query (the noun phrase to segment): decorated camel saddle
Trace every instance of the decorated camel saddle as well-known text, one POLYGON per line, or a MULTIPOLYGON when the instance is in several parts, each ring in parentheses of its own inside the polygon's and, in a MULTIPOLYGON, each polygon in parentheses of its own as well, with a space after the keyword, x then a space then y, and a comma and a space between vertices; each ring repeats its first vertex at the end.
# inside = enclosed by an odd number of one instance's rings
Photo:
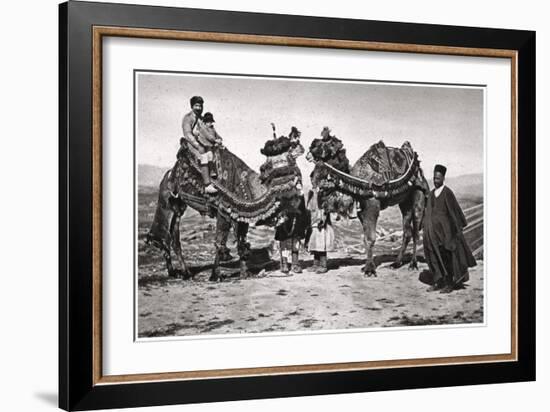
POLYGON ((378 143, 373 144, 355 164, 352 169, 352 175, 360 176, 377 186, 383 187, 406 176, 414 166, 415 160, 415 153, 408 141, 404 142, 401 148, 387 147, 381 139, 378 143))
POLYGON ((217 190, 217 194, 207 195, 204 191, 204 185, 200 173, 200 164, 197 154, 186 145, 185 141, 181 140, 182 147, 178 153, 178 161, 175 168, 175 173, 184 173, 182 180, 193 186, 192 190, 186 187, 185 193, 195 193, 194 199, 185 199, 189 201, 204 198, 203 202, 208 209, 221 211, 237 221, 253 223, 270 219, 276 212, 281 203, 282 199, 291 197, 301 193, 301 176, 295 162, 295 157, 289 153, 296 153, 291 147, 275 156, 266 156, 266 162, 261 167, 262 175, 258 174, 237 156, 223 146, 212 148, 213 160, 210 166, 211 174, 215 176, 211 181, 217 190))
POLYGON ((304 153, 304 149, 299 142, 300 133, 294 126, 290 132, 289 137, 283 136, 266 141, 263 148, 259 151, 267 157, 260 169, 260 179, 262 183, 270 186, 281 184, 288 180, 293 180, 299 187, 302 183, 302 178, 300 170, 296 163, 296 159, 304 153))
POLYGON ((320 162, 320 167, 326 169, 326 180, 322 185, 328 187, 332 186, 349 193, 363 196, 390 197, 406 190, 408 186, 417 186, 427 193, 429 189, 426 184, 417 154, 407 140, 400 148, 386 146, 381 139, 369 148, 350 169, 344 150, 337 151, 329 160, 320 162), (346 161, 342 162, 338 157, 343 157, 346 161))

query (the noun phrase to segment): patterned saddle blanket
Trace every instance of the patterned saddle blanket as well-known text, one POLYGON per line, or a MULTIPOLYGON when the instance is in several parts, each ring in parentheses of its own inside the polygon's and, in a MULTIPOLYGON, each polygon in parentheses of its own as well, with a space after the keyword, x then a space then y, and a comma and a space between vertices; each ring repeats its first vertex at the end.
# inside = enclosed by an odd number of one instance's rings
POLYGON ((259 174, 252 169, 241 159, 226 148, 213 148, 213 161, 211 165, 217 177, 212 179, 212 182, 219 192, 211 196, 204 193, 204 185, 200 173, 199 161, 192 150, 180 150, 179 162, 185 162, 185 167, 190 166, 193 176, 190 180, 196 188, 207 200, 209 204, 229 215, 235 220, 250 223, 268 219, 274 214, 280 204, 281 198, 294 196, 299 192, 294 175, 278 176, 270 179, 269 185, 262 183, 259 174))
POLYGON ((269 189, 260 182, 259 174, 250 168, 245 162, 228 150, 224 148, 213 151, 213 166, 216 170, 217 178, 212 180, 214 184, 222 194, 228 194, 244 203, 248 202, 252 202, 265 196, 268 193, 269 189))
POLYGON ((368 181, 377 186, 383 186, 404 176, 410 168, 415 159, 415 153, 408 141, 404 142, 401 148, 389 147, 384 144, 382 140, 377 143, 372 145, 351 169, 351 174, 368 181))
POLYGON ((429 193, 429 187, 421 169, 417 154, 412 148, 409 142, 405 142, 400 148, 386 147, 384 143, 380 141, 370 147, 351 169, 350 173, 343 172, 324 162, 318 162, 317 167, 323 168, 328 176, 321 184, 322 187, 329 190, 336 189, 352 195, 387 199, 402 193, 412 186, 420 188, 425 193, 429 193))

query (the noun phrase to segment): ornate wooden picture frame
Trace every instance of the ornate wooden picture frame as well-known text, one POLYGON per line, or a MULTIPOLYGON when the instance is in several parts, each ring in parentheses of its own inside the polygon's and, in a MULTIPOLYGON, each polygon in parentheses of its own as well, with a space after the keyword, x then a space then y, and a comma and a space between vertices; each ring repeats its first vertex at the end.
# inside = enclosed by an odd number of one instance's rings
POLYGON ((188 9, 78 2, 60 4, 59 48, 60 52, 59 84, 60 90, 60 149, 59 348, 59 406, 66 410, 81 410, 327 394, 535 380, 535 45, 535 32, 461 27, 188 9), (103 371, 103 328, 102 295, 104 183, 109 179, 102 167, 103 93, 102 70, 103 40, 108 37, 134 38, 263 45, 439 55, 488 57, 509 60, 511 65, 511 103, 509 121, 512 143, 510 163, 511 199, 511 237, 510 353, 444 357, 431 357, 335 363, 300 364, 136 374, 106 375, 103 371))

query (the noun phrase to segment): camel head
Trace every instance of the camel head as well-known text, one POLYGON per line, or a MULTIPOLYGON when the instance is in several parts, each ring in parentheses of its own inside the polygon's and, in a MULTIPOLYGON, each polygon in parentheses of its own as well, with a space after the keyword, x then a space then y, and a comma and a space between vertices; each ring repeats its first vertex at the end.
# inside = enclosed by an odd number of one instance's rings
POLYGON ((350 173, 350 164, 346 154, 346 150, 341 140, 331 134, 329 127, 324 127, 321 133, 321 138, 314 139, 311 144, 308 152, 306 156, 307 160, 316 164, 311 176, 311 182, 313 187, 320 187, 324 185, 330 186, 330 177, 325 168, 320 167, 320 162, 327 164, 345 173, 350 173))
POLYGON ((319 191, 319 198, 321 207, 327 212, 336 213, 341 216, 347 217, 351 212, 354 202, 352 197, 346 194, 336 191, 329 172, 322 164, 326 164, 345 173, 350 173, 350 164, 344 147, 342 141, 332 134, 328 127, 324 127, 321 133, 321 138, 314 139, 311 144, 306 159, 311 162, 315 163, 314 169, 310 176, 312 187, 319 191))

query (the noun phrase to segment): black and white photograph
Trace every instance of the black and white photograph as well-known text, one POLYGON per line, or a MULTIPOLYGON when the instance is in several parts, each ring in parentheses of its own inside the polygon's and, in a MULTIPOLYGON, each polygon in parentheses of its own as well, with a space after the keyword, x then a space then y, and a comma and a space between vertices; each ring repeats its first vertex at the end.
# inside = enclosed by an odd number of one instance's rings
POLYGON ((550 300, 543 296, 550 286, 545 259, 550 220, 544 216, 548 205, 550 134, 550 81, 550 27, 543 2, 461 2, 454 5, 436 0, 377 2, 210 0, 34 0, 6 3, 3 16, 2 117, 3 234, 2 362, 3 411, 160 411, 209 412, 351 411, 463 412, 489 408, 501 412, 545 409, 549 384, 550 300))
POLYGON ((260 76, 217 73, 170 72, 136 69, 134 73, 134 132, 135 322, 137 339, 240 334, 295 333, 366 330, 395 327, 452 327, 484 324, 485 280, 484 270, 485 88, 481 85, 391 82, 348 79, 260 76))

